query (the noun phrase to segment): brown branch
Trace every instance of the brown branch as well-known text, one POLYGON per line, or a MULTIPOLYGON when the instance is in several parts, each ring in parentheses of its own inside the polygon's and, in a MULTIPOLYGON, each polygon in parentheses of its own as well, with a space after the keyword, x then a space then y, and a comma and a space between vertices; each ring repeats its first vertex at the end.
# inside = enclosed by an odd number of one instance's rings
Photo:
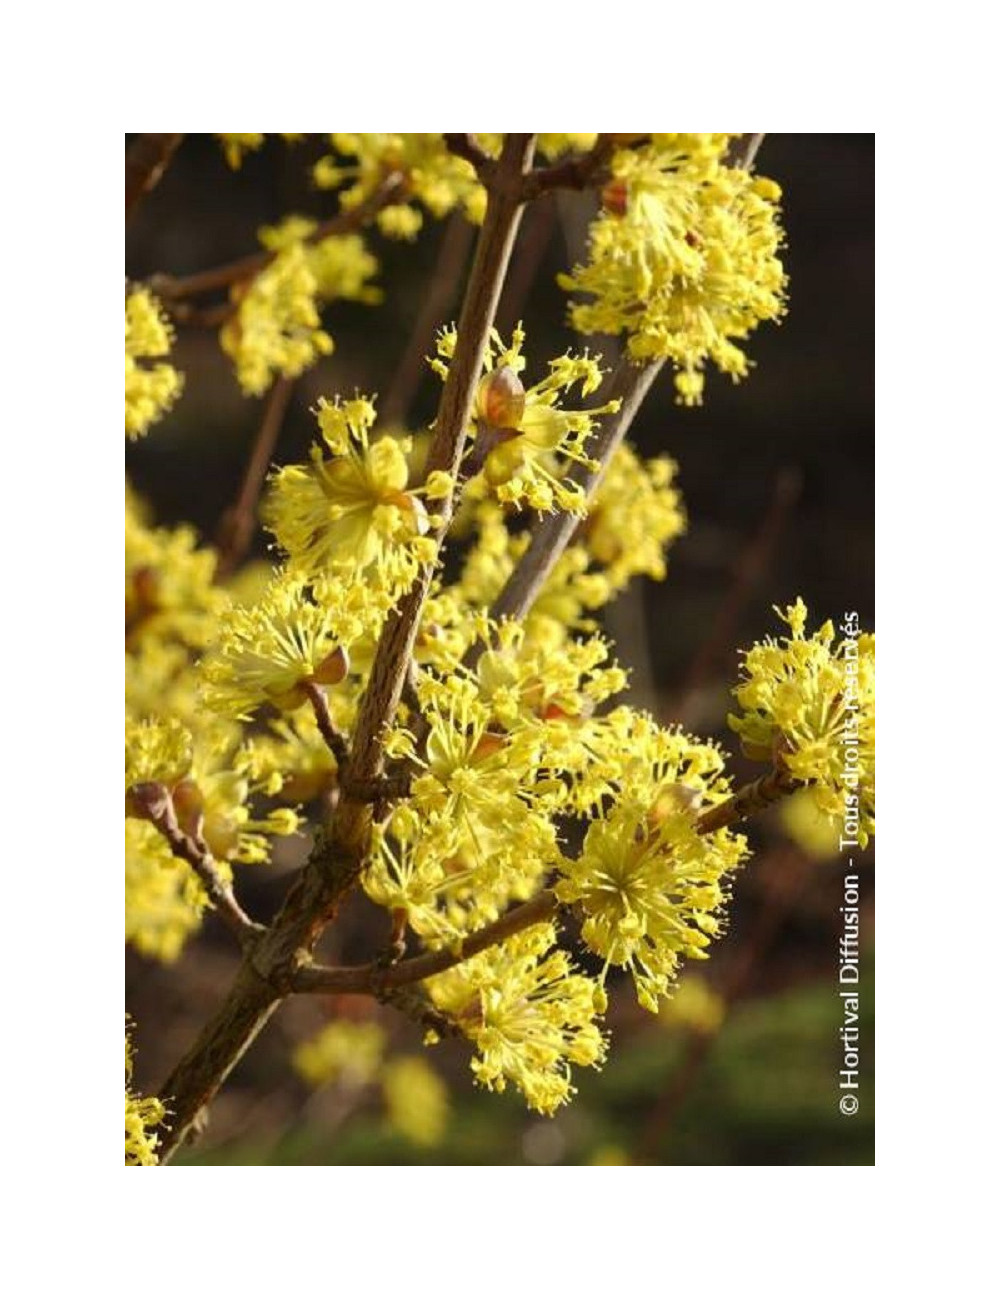
POLYGON ((180 134, 141 134, 127 148, 125 158, 125 217, 126 221, 133 215, 142 198, 157 185, 184 137, 180 134))
MULTIPOLYGON (((170 309, 179 300, 225 288, 235 283, 252 279, 274 261, 278 253, 272 250, 264 250, 183 278, 162 274, 151 277, 150 286, 170 309)), ((350 233, 363 227, 384 207, 403 198, 408 188, 405 177, 400 172, 391 172, 368 198, 356 207, 345 210, 319 224, 306 240, 306 244, 314 244, 333 235, 350 233)))
MULTIPOLYGON (((291 992, 316 943, 359 875, 370 836, 371 809, 344 793, 328 831, 319 835, 308 862, 294 881, 275 920, 249 952, 223 1005, 157 1093, 170 1109, 160 1148, 161 1163, 167 1162, 282 999, 291 992)), ((459 321, 458 340, 440 402, 428 467, 457 473, 487 343, 521 213, 520 181, 533 155, 534 136, 509 134, 488 195, 487 208, 459 321)), ((397 708, 432 570, 429 565, 389 619, 377 647, 367 690, 362 700, 348 772, 348 783, 380 777, 384 753, 384 733, 397 708)), ((444 520, 434 536, 440 543, 454 510, 451 498, 437 508, 444 520)))
POLYGON ((751 170, 757 154, 765 137, 765 133, 745 133, 734 137, 730 144, 726 159, 727 165, 736 168, 751 170))
POLYGON ((554 198, 543 198, 528 211, 520 235, 510 276, 505 286, 497 318, 497 327, 502 336, 508 334, 524 314, 524 309, 552 238, 556 225, 557 212, 554 198))
MULTIPOLYGON (((534 136, 511 134, 506 138, 487 209, 457 330, 457 341, 440 402, 426 473, 442 470, 457 479, 488 340, 521 216, 520 179, 533 154, 534 136)), ((380 639, 365 694, 361 702, 350 775, 355 780, 379 775, 382 759, 384 728, 396 711, 409 668, 420 616, 434 570, 429 564, 389 617, 380 639)), ((455 511, 453 493, 435 505, 439 522, 433 538, 439 549, 455 511)))
POLYGON ((274 382, 266 401, 260 426, 252 447, 239 494, 233 505, 224 513, 218 529, 216 543, 219 554, 216 572, 216 580, 227 577, 234 571, 248 550, 257 522, 256 507, 294 386, 293 380, 280 376, 274 382))
POLYGON ((383 969, 374 964, 355 968, 340 968, 311 965, 298 972, 293 983, 293 991, 299 993, 337 992, 372 993, 381 989, 391 990, 422 981, 447 970, 531 926, 553 919, 561 906, 552 891, 546 889, 530 900, 512 909, 495 922, 465 937, 457 947, 427 953, 383 969))
POLYGON ((451 153, 463 159, 471 164, 479 177, 484 183, 489 182, 497 165, 476 142, 474 134, 443 133, 443 139, 446 146, 451 153))
POLYGON ((702 813, 696 824, 697 833, 704 834, 735 825, 787 795, 803 787, 804 783, 791 776, 787 771, 779 767, 740 789, 726 800, 702 813))
POLYGON ((171 792, 162 783, 144 782, 133 785, 127 794, 133 811, 153 824, 167 842, 173 854, 190 865, 200 880, 210 901, 222 920, 244 948, 265 931, 264 927, 253 921, 241 908, 230 885, 224 880, 210 851, 200 835, 191 836, 180 827, 171 792))
MULTIPOLYGON (((293 977, 292 990, 297 993, 368 993, 378 996, 383 992, 420 982, 451 968, 529 927, 555 918, 561 906, 553 890, 545 889, 530 900, 512 909, 495 922, 465 937, 454 947, 426 953, 388 967, 375 963, 358 967, 330 967, 312 964, 304 966, 293 977)), ((724 802, 702 814, 694 824, 698 834, 708 834, 731 825, 769 806, 778 799, 800 788, 802 784, 781 771, 775 770, 739 791, 724 802)))
POLYGON ((347 740, 334 724, 325 692, 322 687, 314 682, 303 682, 303 688, 312 707, 321 736, 337 762, 338 772, 342 774, 348 765, 349 751, 347 740))
POLYGON ((472 244, 475 229, 461 213, 454 212, 447 223, 425 296, 406 347, 385 397, 379 403, 380 418, 384 424, 404 423, 425 371, 427 353, 432 350, 435 330, 448 317, 456 294, 458 282, 472 244))
POLYGON ((601 183, 606 179, 610 162, 615 149, 626 143, 632 147, 647 140, 647 136, 627 137, 623 139, 613 134, 601 134, 590 151, 583 155, 577 155, 555 165, 535 170, 525 177, 523 194, 526 201, 531 201, 546 193, 558 189, 582 190, 601 183))

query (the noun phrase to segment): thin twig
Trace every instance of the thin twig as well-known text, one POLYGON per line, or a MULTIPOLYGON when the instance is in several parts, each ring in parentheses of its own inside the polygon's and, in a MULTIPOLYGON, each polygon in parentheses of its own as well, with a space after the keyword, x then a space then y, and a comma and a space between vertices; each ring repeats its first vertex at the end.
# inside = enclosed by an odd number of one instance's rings
MULTIPOLYGON (((530 201, 556 189, 567 189, 582 190, 603 182, 614 151, 622 142, 613 134, 601 134, 590 151, 582 155, 578 155, 548 167, 535 170, 525 177, 523 191, 525 199, 530 201)), ((629 137, 630 147, 635 147, 647 137, 629 137)))
MULTIPOLYGON (((276 250, 264 250, 204 271, 181 277, 160 274, 150 278, 150 286, 169 308, 180 300, 225 288, 233 284, 254 278, 279 256, 276 250)), ((407 181, 400 172, 391 172, 364 202, 320 223, 304 242, 314 244, 330 236, 353 232, 365 225, 384 207, 401 199, 407 191, 407 181)))
POLYGON ((757 154, 765 137, 765 133, 745 133, 735 136, 730 145, 726 160, 729 166, 746 170, 751 170, 757 154))
POLYGON ((165 785, 157 782, 144 782, 133 785, 129 791, 129 799, 134 810, 141 813, 163 836, 175 856, 187 862, 198 876, 210 901, 222 919, 243 947, 264 932, 264 927, 252 920, 241 908, 230 885, 225 881, 208 847, 200 836, 189 835, 180 827, 172 795, 165 785))
POLYGON ((724 801, 701 814, 696 823, 696 829, 700 835, 735 825, 802 787, 804 783, 791 776, 784 768, 778 767, 751 783, 747 784, 724 801))
POLYGON ((293 990, 298 993, 337 992, 371 993, 377 988, 389 990, 420 982, 459 964, 531 926, 551 920, 558 912, 560 905, 553 891, 544 890, 532 899, 512 909, 495 922, 467 936, 455 947, 427 953, 383 969, 375 965, 351 968, 339 968, 314 965, 304 967, 293 980, 293 990))
POLYGON ((426 357, 433 347, 435 329, 448 318, 457 290, 458 283, 472 245, 475 229, 461 213, 456 211, 447 223, 425 296, 406 347, 385 397, 379 402, 379 413, 383 424, 404 424, 426 368, 426 357))
MULTIPOLYGON (((579 523, 579 517, 563 510, 542 518, 532 532, 531 542, 512 572, 491 610, 492 618, 523 618, 530 609, 549 575, 571 539, 579 523)), ((604 418, 597 434, 587 448, 588 455, 600 463, 596 471, 577 464, 569 476, 570 480, 580 486, 589 499, 602 481, 611 458, 629 429, 649 389, 664 363, 659 360, 638 366, 623 356, 612 375, 606 400, 619 399, 622 404, 617 412, 604 418)))
POLYGON ((125 158, 125 215, 126 221, 133 215, 142 198, 157 185, 184 137, 183 134, 141 134, 127 148, 125 158))
POLYGON ((339 773, 343 775, 348 763, 349 749, 347 740, 334 724, 325 692, 322 687, 314 682, 304 682, 303 688, 313 709, 319 731, 337 763, 339 773))
POLYGON ((505 286, 497 318, 497 327, 501 335, 506 335, 521 318, 555 229, 557 212, 554 198, 544 197, 529 209, 522 227, 510 276, 505 286))
POLYGON ((252 447, 239 494, 235 502, 223 515, 217 534, 217 545, 219 556, 216 572, 217 579, 225 578, 235 570, 247 552, 257 523, 256 507, 294 386, 294 380, 279 376, 274 382, 266 400, 262 419, 252 447))
POLYGON ((477 143, 473 134, 443 133, 443 139, 450 152, 470 163, 482 181, 487 182, 491 179, 496 164, 477 143))

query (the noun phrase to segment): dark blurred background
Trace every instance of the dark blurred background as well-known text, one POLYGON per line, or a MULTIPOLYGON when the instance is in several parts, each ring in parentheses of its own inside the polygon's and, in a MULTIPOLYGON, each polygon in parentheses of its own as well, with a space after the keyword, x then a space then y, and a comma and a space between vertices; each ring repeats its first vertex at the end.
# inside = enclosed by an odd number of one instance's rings
MULTIPOLYGON (((756 856, 737 881, 728 932, 696 972, 727 1011, 722 1024, 660 1022, 637 1010, 629 987, 611 1001, 612 1052, 603 1072, 577 1071, 578 1098, 552 1121, 529 1115, 517 1098, 475 1091, 461 1046, 438 1046, 429 1058, 449 1085, 451 1119, 442 1145, 419 1148, 388 1128, 375 1096, 310 1095, 287 1064, 290 1050, 332 1016, 377 1016, 400 1049, 419 1050, 419 1033, 389 1010, 346 1001, 287 1003, 222 1092, 203 1143, 182 1158, 187 1163, 542 1163, 817 1164, 874 1163, 871 853, 864 860, 863 1091, 859 1115, 847 1120, 837 1110, 839 1000, 835 977, 844 866, 773 813, 749 829, 756 856)), ((741 647, 780 630, 770 607, 803 596, 816 623, 856 608, 864 627, 874 629, 874 136, 766 136, 756 166, 783 186, 790 311, 781 326, 762 326, 746 346, 755 368, 740 386, 709 371, 703 409, 677 407, 670 382, 662 379, 640 412, 631 440, 644 454, 669 453, 676 461, 690 526, 672 549, 665 583, 636 582, 604 620, 624 664, 633 666, 633 702, 735 748, 724 722, 741 647)), ((187 136, 157 189, 147 196, 127 229, 126 272, 131 278, 195 272, 255 250, 257 229, 292 212, 327 217, 335 200, 310 186, 309 164, 325 150, 320 136, 289 147, 275 137, 231 173, 213 136, 187 136)), ((125 454, 128 475, 163 524, 191 521, 209 542, 237 493, 263 403, 242 397, 213 329, 181 326, 172 358, 186 377, 186 391, 170 416, 125 454)), ((448 224, 428 220, 415 245, 390 242, 370 232, 386 297, 377 309, 336 302, 323 317, 337 350, 296 383, 274 456, 277 462, 303 460, 316 428, 309 409, 321 394, 388 391, 433 277, 448 224)), ((127 1006, 136 1020, 137 1084, 153 1089, 221 998, 236 965, 228 937, 210 921, 172 969, 127 954, 127 1006)), ((587 198, 539 204, 523 224, 499 318, 504 331, 519 317, 527 327, 528 383, 541 378, 548 358, 579 342, 565 323, 566 300, 554 277, 582 254, 587 198)), ((294 861, 243 871, 244 891, 259 916, 276 906, 294 861)), ((369 918, 360 904, 345 915, 335 942, 344 960, 365 959, 369 918)), ((410 428, 432 419, 439 383, 429 372, 414 395, 410 428)), ((732 766, 738 780, 760 774, 735 751, 732 766)), ((457 316, 457 297, 439 323, 457 316)))

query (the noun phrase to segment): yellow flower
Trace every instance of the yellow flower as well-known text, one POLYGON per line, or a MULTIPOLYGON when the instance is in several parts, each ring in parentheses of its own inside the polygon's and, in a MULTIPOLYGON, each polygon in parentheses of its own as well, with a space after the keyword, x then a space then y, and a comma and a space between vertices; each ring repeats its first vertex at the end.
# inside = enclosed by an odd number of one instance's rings
POLYGON ((319 160, 314 169, 314 180, 318 187, 328 189, 346 186, 339 195, 342 209, 351 209, 366 201, 390 175, 399 175, 412 202, 397 202, 379 214, 378 224, 383 233, 392 238, 411 239, 420 227, 422 216, 416 201, 439 219, 458 206, 472 222, 480 223, 485 211, 485 193, 471 164, 451 153, 440 134, 420 133, 336 133, 329 137, 335 153, 319 160))
POLYGON ((780 319, 784 312, 785 275, 778 255, 783 239, 778 213, 779 187, 772 181, 723 164, 729 139, 727 135, 659 134, 641 147, 616 151, 604 210, 591 226, 588 263, 559 278, 563 287, 586 295, 593 301, 573 305, 570 319, 581 333, 626 333, 629 353, 636 361, 667 357, 677 368, 678 400, 686 405, 701 402, 704 364, 710 360, 736 380, 747 374, 748 359, 738 344, 762 321, 780 319))
POLYGON ((264 133, 230 133, 228 134, 218 134, 217 138, 220 140, 227 163, 234 170, 238 170, 241 166, 245 153, 259 150, 264 145, 265 137, 264 133))
POLYGON ((446 1132, 449 1115, 448 1093, 445 1084, 429 1064, 421 1056, 399 1056, 387 1062, 382 1069, 381 1081, 388 1122, 392 1128, 418 1146, 433 1147, 440 1143, 446 1132))
POLYGON ((743 657, 742 680, 733 691, 742 712, 729 715, 729 725, 738 733, 747 756, 776 762, 808 787, 817 808, 846 827, 847 835, 864 847, 874 830, 874 636, 861 632, 856 613, 847 616, 841 626, 842 638, 836 645, 834 625, 827 620, 812 636, 805 636, 807 609, 800 598, 783 612, 775 609, 788 625, 792 636, 755 644, 743 657))
POLYGON ((145 806, 130 793, 134 785, 148 781, 162 784, 170 796, 180 828, 188 835, 205 842, 224 881, 232 880, 231 862, 266 862, 269 857, 268 836, 294 834, 299 817, 291 808, 276 808, 257 818, 249 806, 254 786, 244 751, 238 747, 238 733, 229 724, 201 716, 194 736, 174 718, 128 719, 126 725, 126 883, 125 888, 126 938, 143 954, 165 962, 175 961, 189 935, 197 929, 208 901, 202 885, 186 860, 174 857, 167 842, 154 825, 144 820, 145 806))
POLYGON ((167 356, 172 342, 172 329, 159 303, 148 290, 140 288, 131 291, 126 298, 125 389, 125 434, 132 440, 139 438, 173 405, 183 386, 182 377, 174 367, 163 362, 150 366, 139 365, 142 360, 167 356))
POLYGON ((385 1031, 374 1021, 358 1022, 339 1020, 326 1025, 320 1032, 297 1048, 293 1056, 294 1069, 310 1087, 316 1088, 335 1083, 342 1083, 350 1089, 359 1089, 374 1081, 378 1075, 386 1045, 385 1031))
POLYGON ((369 399, 361 397, 345 402, 319 402, 318 419, 329 457, 320 446, 313 446, 310 465, 285 466, 275 474, 261 515, 289 558, 290 568, 307 576, 332 580, 340 575, 365 578, 373 594, 381 593, 385 608, 413 583, 421 564, 434 560, 435 548, 427 533, 431 521, 421 496, 441 493, 443 475, 437 475, 424 492, 408 487, 407 441, 385 436, 372 441, 368 434, 375 420, 375 407, 369 399))
POLYGON ((300 375, 320 357, 333 351, 333 339, 322 329, 317 303, 318 283, 302 243, 286 247, 248 286, 238 285, 233 290, 238 310, 219 332, 222 349, 235 361, 238 382, 246 394, 261 395, 278 373, 289 379, 300 375))
MULTIPOLYGON (((510 347, 505 347, 498 332, 491 331, 474 416, 475 443, 471 454, 483 462, 483 475, 502 503, 546 512, 558 508, 580 514, 585 512, 585 495, 580 487, 565 477, 571 463, 595 469, 598 464, 586 453, 586 443, 599 416, 616 411, 621 403, 614 401, 588 410, 566 411, 560 401, 577 382, 583 398, 598 389, 604 376, 596 358, 568 353, 549 363, 549 376, 525 391, 518 377, 527 364, 522 352, 525 336, 520 324, 513 332, 510 347)), ((437 374, 445 379, 458 336, 454 329, 446 329, 438 337, 437 358, 430 363, 437 374)))
MULTIPOLYGON (((263 133, 217 134, 217 138, 220 142, 228 165, 235 171, 241 167, 245 154, 258 151, 264 144, 266 137, 263 133)), ((300 133, 280 133, 282 138, 289 144, 304 138, 300 133)))
POLYGON ((571 1065, 598 1066, 605 1059, 607 1043, 596 1022, 603 1001, 601 989, 593 979, 574 972, 568 954, 555 947, 555 928, 546 924, 530 928, 426 983, 434 1004, 456 1021, 478 1052, 471 1065, 478 1084, 502 1092, 509 1080, 522 1092, 529 1107, 549 1116, 572 1096, 571 1065))
POLYGON ((286 710, 295 709, 307 701, 306 685, 337 685, 348 672, 350 646, 362 634, 371 615, 366 593, 358 587, 341 591, 337 601, 315 602, 304 579, 279 571, 260 600, 253 606, 232 608, 220 619, 218 640, 201 664, 205 703, 215 711, 246 720, 264 703, 286 710))
POLYGON ((260 240, 265 248, 278 253, 292 247, 301 247, 307 266, 315 278, 317 298, 325 303, 338 299, 356 301, 371 305, 382 302, 382 291, 367 282, 379 272, 378 260, 367 249, 361 234, 332 235, 313 243, 308 242, 319 224, 314 219, 290 214, 277 226, 262 228, 259 233, 260 240))
POLYGON ((588 777, 591 795, 617 800, 591 823, 578 859, 563 861, 556 893, 562 903, 575 906, 583 917, 582 940, 609 965, 623 966, 632 973, 640 1003, 655 1013, 684 957, 700 958, 720 927, 728 874, 738 866, 747 851, 744 838, 726 830, 700 836, 695 828, 698 811, 725 800, 730 792, 717 747, 691 739, 678 730, 663 729, 645 717, 623 707, 609 716, 591 742, 595 757, 588 777))
POLYGON ((160 1141, 154 1129, 163 1119, 166 1113, 163 1103, 155 1097, 143 1098, 133 1093, 130 1087, 133 1070, 133 1055, 130 1041, 126 1030, 125 1050, 126 1054, 125 1125, 125 1165, 155 1165, 159 1163, 156 1151, 160 1141))
POLYGON ((595 564, 599 566, 615 592, 623 590, 634 575, 642 574, 660 582, 666 575, 665 553, 674 540, 686 531, 686 517, 679 493, 672 482, 678 466, 666 456, 645 462, 624 443, 615 453, 588 513, 580 538, 595 564))
POLYGON ((178 641, 194 649, 201 649, 211 636, 219 613, 229 604, 229 597, 213 583, 217 559, 214 549, 198 546, 194 529, 184 525, 173 529, 148 527, 133 503, 127 500, 125 546, 126 587, 125 592, 125 627, 127 648, 134 651, 151 642, 178 641))

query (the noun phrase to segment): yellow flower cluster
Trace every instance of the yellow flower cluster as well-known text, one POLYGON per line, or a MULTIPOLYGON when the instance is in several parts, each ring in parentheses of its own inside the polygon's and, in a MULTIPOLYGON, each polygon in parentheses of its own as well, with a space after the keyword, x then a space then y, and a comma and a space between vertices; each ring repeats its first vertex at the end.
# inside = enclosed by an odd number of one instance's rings
POLYGON ((302 578, 280 571, 258 601, 251 606, 234 606, 219 619, 217 639, 201 664, 205 704, 223 715, 247 721, 258 707, 267 703, 284 710, 296 709, 307 701, 307 685, 337 685, 345 679, 350 665, 350 649, 365 629, 370 607, 363 589, 357 586, 339 593, 338 599, 314 600, 310 587, 302 578))
POLYGON ((331 354, 334 346, 332 338, 322 329, 317 301, 317 281, 303 245, 298 242, 286 248, 248 284, 239 284, 232 289, 238 308, 220 331, 220 343, 226 353, 233 359, 241 388, 249 395, 262 395, 277 374, 291 379, 301 374, 321 356, 331 354))
POLYGON ((372 305, 382 301, 382 291, 368 282, 378 273, 378 263, 359 234, 333 235, 314 241, 317 221, 292 214, 277 226, 261 228, 259 234, 262 245, 275 257, 252 281, 236 283, 231 293, 237 307, 220 332, 221 347, 235 362, 238 381, 246 394, 260 395, 278 374, 293 379, 334 349, 332 337, 321 327, 320 307, 337 299, 350 300, 372 305))
POLYGON ((389 436, 369 437, 377 415, 372 401, 360 396, 347 402, 320 402, 317 418, 324 444, 312 447, 310 464, 285 466, 275 474, 261 515, 288 557, 289 569, 311 580, 363 582, 370 599, 381 596, 383 611, 411 585, 421 565, 433 561, 437 549, 426 534, 432 522, 423 500, 443 498, 452 488, 448 475, 437 473, 419 491, 408 485, 407 442, 389 436))
MULTIPOLYGON (((268 837, 294 833, 299 820, 291 808, 276 808, 260 818, 251 810, 252 795, 266 786, 270 774, 257 775, 237 722, 207 714, 201 703, 199 679, 193 660, 215 637, 230 599, 213 581, 216 559, 213 551, 197 547, 193 529, 151 529, 143 520, 140 504, 130 494, 126 514, 126 792, 136 783, 159 782, 170 791, 181 828, 204 839, 225 879, 231 878, 231 862, 263 862, 269 858, 268 837)), ((142 818, 142 810, 126 799, 126 938, 143 954, 166 962, 175 961, 188 937, 198 928, 207 900, 202 886, 186 861, 176 858, 157 829, 142 818)))
POLYGON ((299 245, 303 248, 307 265, 316 280, 316 296, 324 303, 338 299, 355 301, 375 306, 383 300, 382 290, 368 282, 380 271, 377 259, 367 248, 361 234, 331 235, 311 243, 318 224, 314 219, 292 214, 276 226, 263 227, 258 234, 265 249, 278 253, 299 245))
POLYGON ((776 763, 798 780, 806 783, 817 808, 845 827, 848 835, 864 847, 874 832, 874 636, 861 632, 856 613, 848 614, 840 627, 840 641, 830 620, 809 637, 805 633, 807 609, 800 597, 793 606, 776 611, 787 624, 792 634, 777 641, 770 638, 752 647, 743 657, 742 680, 733 691, 741 712, 729 715, 729 724, 740 737, 745 752, 751 757, 776 763))
POLYGON ((569 956, 555 945, 555 928, 546 924, 525 929, 508 941, 426 982, 434 1004, 456 1021, 478 1052, 471 1066, 477 1082, 491 1090, 504 1091, 509 1080, 518 1088, 531 1108, 549 1116, 573 1095, 572 1065, 596 1067, 603 1062, 608 1045, 597 1022, 607 1003, 599 983, 573 970, 569 956))
POLYGON ((364 1087, 376 1079, 381 1068, 387 1044, 385 1031, 374 1021, 333 1020, 313 1037, 297 1047, 293 1055, 293 1066, 305 1083, 314 1088, 341 1083, 352 1090, 364 1087))
POLYGON ((152 1097, 143 1098, 133 1093, 130 1088, 133 1070, 133 1055, 131 1045, 126 1031, 125 1053, 126 1057, 125 1120, 125 1165, 158 1165, 156 1151, 159 1141, 155 1128, 164 1119, 165 1109, 159 1099, 152 1097))
POLYGON ((667 730, 625 709, 611 720, 618 745, 628 740, 628 749, 609 748, 609 757, 625 752, 629 756, 609 782, 619 784, 618 797, 606 814, 591 823, 578 859, 564 860, 556 892, 561 902, 577 907, 583 916, 582 939, 608 965, 624 966, 632 975, 640 1004, 654 1013, 668 992, 682 957, 700 958, 720 927, 727 875, 741 863, 746 851, 744 838, 726 829, 700 835, 696 826, 698 811, 728 798, 729 784, 723 773, 723 755, 714 746, 693 740, 676 730, 667 730))
POLYGON ((380 229, 391 238, 413 239, 424 222, 419 204, 439 220, 458 206, 476 224, 484 216, 486 196, 471 164, 451 154, 440 134, 397 133, 331 134, 332 154, 323 157, 314 167, 314 181, 320 189, 340 189, 341 207, 348 211, 368 199, 387 177, 397 173, 404 181, 408 199, 383 208, 376 219, 380 229))
POLYGON ((182 377, 174 367, 164 362, 151 365, 139 364, 145 360, 168 356, 172 340, 172 330, 160 304, 148 290, 139 287, 127 293, 125 308, 126 339, 125 344, 125 434, 132 440, 139 438, 173 405, 183 386, 182 377))
POLYGON ((175 642, 197 649, 205 645, 213 632, 216 618, 228 602, 225 593, 213 584, 216 562, 215 552, 208 548, 198 548, 195 531, 187 526, 171 529, 148 527, 133 497, 126 499, 125 543, 125 623, 126 647, 132 651, 154 642, 161 646, 175 642))
POLYGON ((583 333, 627 334, 629 354, 637 361, 665 357, 675 364, 678 400, 688 405, 701 402, 705 365, 708 360, 737 380, 746 375, 749 361, 739 345, 761 321, 779 319, 784 313, 785 276, 778 254, 783 240, 778 209, 781 189, 772 181, 726 165, 727 135, 658 134, 639 147, 619 149, 612 158, 612 177, 604 191, 604 209, 591 226, 588 263, 559 278, 562 286, 591 300, 571 307, 571 323, 583 333))
MULTIPOLYGON (((594 624, 588 615, 611 601, 639 574, 660 581, 666 576, 666 554, 672 544, 686 530, 686 514, 673 478, 677 466, 666 457, 643 461, 630 447, 619 447, 573 541, 560 557, 527 618, 532 638, 556 645, 566 639, 568 632, 589 630, 594 624)), ((466 521, 478 534, 465 559, 460 586, 462 598, 474 605, 488 605, 498 596, 529 541, 527 534, 508 528, 503 508, 486 496, 466 521)), ((468 486, 475 495, 476 480, 468 486)))
POLYGON ((201 723, 196 739, 176 717, 127 719, 125 759, 126 820, 126 937, 141 953, 169 963, 177 958, 189 934, 197 928, 207 901, 202 885, 185 861, 175 858, 156 828, 142 820, 144 812, 129 796, 133 785, 156 781, 169 791, 181 830, 207 845, 224 880, 232 880, 230 862, 264 862, 269 856, 267 836, 294 834, 299 819, 291 808, 275 808, 262 818, 254 818, 248 804, 253 789, 236 731, 226 724, 201 723))
MULTIPOLYGON (((604 376, 596 358, 568 353, 549 363, 549 375, 526 391, 518 377, 528 364, 522 352, 526 334, 519 325, 514 331, 508 348, 494 329, 490 335, 474 416, 472 455, 481 462, 484 479, 502 504, 547 512, 558 508, 580 514, 586 510, 583 489, 566 478, 566 471, 573 463, 596 469, 596 463, 587 455, 586 444, 598 417, 619 410, 617 400, 588 410, 566 411, 560 402, 574 384, 579 384, 582 398, 598 389, 604 376)), ((445 380, 457 339, 455 328, 443 329, 437 341, 437 357, 431 361, 432 369, 445 380)))
POLYGON ((610 588, 611 597, 624 589, 633 577, 641 574, 660 582, 666 575, 666 550, 672 542, 686 531, 686 515, 674 480, 677 464, 666 456, 644 461, 626 444, 618 447, 589 511, 582 532, 582 543, 594 564, 599 566, 610 588))
POLYGON ((437 1146, 445 1136, 450 1112, 448 1090, 440 1077, 422 1056, 406 1055, 396 1057, 386 1063, 382 1072, 382 1088, 387 1121, 391 1128, 417 1146, 427 1148, 437 1146))
POLYGON ((376 1084, 380 1086, 388 1126, 417 1146, 430 1147, 438 1144, 444 1136, 449 1116, 448 1090, 431 1066, 421 1057, 403 1055, 386 1059, 388 1044, 386 1032, 374 1021, 337 1020, 330 1023, 312 1038, 300 1045, 293 1054, 293 1066, 306 1084, 314 1089, 334 1084, 353 1094, 376 1084))

